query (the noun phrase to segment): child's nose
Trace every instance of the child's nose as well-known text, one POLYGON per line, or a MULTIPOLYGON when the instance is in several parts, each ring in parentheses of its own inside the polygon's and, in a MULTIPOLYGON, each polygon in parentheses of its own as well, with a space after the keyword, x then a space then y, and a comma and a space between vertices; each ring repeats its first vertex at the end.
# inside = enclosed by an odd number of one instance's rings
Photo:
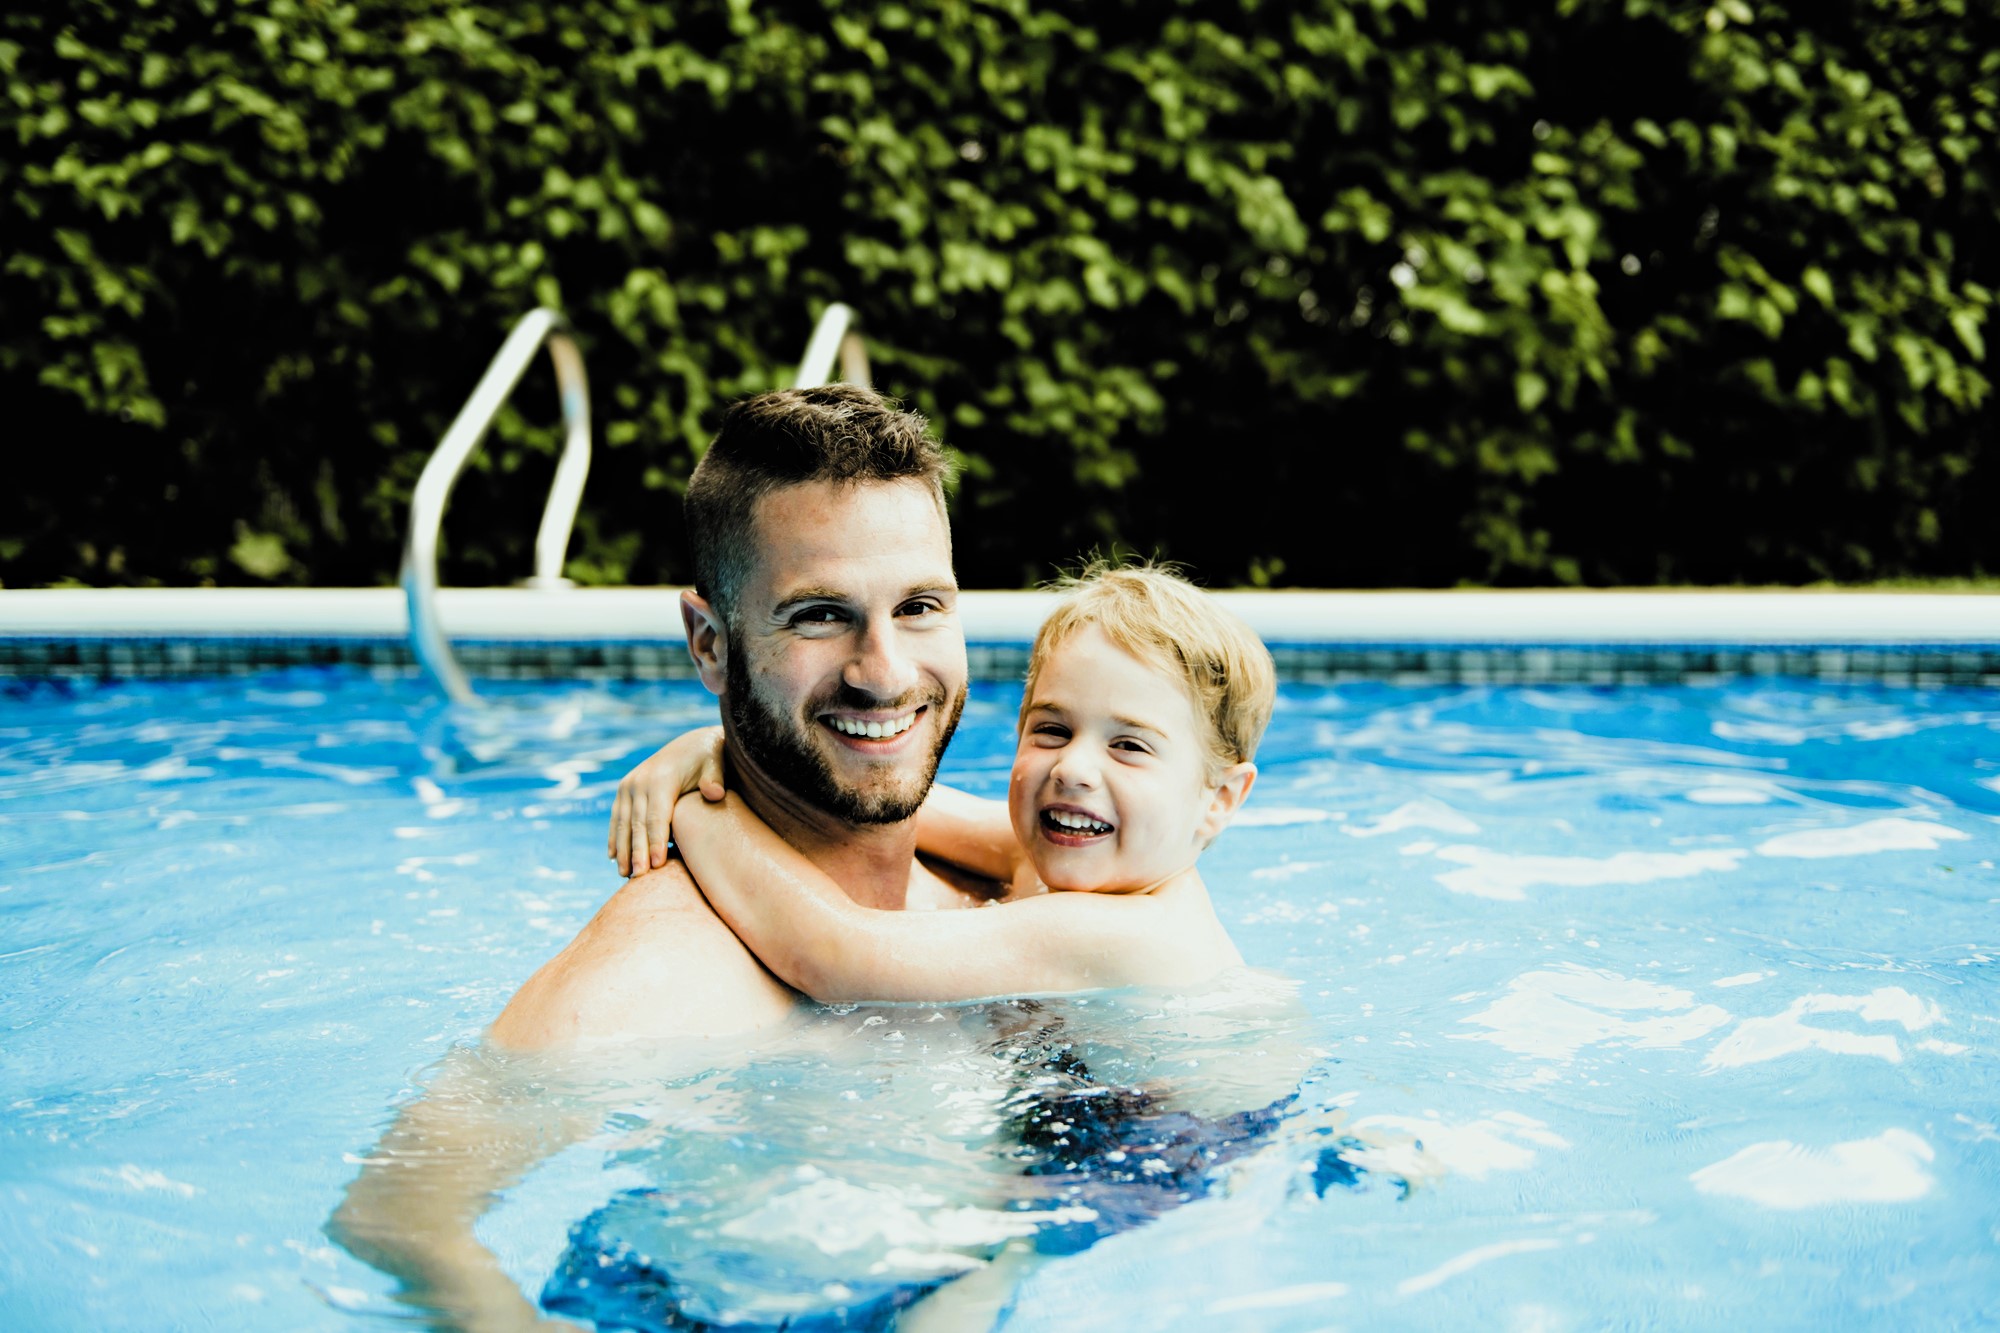
POLYGON ((1073 745, 1066 748, 1053 769, 1052 775, 1060 788, 1077 789, 1092 789, 1098 784, 1099 778, 1098 766, 1082 748, 1073 745))

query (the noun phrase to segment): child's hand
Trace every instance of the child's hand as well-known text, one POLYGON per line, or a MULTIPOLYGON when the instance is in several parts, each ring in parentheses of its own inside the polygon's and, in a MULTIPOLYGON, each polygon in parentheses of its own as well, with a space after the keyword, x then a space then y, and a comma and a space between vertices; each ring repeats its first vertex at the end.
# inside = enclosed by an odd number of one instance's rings
POLYGON ((720 802, 724 794, 722 729, 718 726, 688 731, 655 753, 620 781, 614 802, 608 840, 608 856, 618 862, 621 873, 630 876, 665 865, 674 804, 682 795, 699 791, 706 800, 720 802))

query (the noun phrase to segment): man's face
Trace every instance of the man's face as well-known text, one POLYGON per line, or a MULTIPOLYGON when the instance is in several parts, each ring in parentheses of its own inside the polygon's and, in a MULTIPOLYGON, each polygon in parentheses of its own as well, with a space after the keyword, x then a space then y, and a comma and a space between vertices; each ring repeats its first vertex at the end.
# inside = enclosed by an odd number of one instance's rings
POLYGON ((851 824, 891 824, 912 817, 927 794, 966 697, 967 665, 946 525, 928 488, 916 483, 811 483, 782 489, 758 501, 755 526, 758 559, 745 577, 729 617, 725 705, 735 740, 745 756, 772 780, 830 816, 851 824))

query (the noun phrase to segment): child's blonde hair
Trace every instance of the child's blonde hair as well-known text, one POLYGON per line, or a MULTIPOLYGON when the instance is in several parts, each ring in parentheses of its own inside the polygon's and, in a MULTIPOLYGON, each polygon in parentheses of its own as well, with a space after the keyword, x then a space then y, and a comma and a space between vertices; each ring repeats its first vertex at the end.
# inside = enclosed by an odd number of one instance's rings
POLYGON ((1032 699, 1037 676, 1049 653, 1081 629, 1095 625, 1118 647, 1180 680, 1207 726, 1207 780, 1216 783, 1227 766, 1252 760, 1270 718, 1276 694, 1275 667, 1267 647, 1243 621, 1166 565, 1139 564, 1120 567, 1098 560, 1055 586, 1068 594, 1038 630, 1028 667, 1023 707, 1032 699))

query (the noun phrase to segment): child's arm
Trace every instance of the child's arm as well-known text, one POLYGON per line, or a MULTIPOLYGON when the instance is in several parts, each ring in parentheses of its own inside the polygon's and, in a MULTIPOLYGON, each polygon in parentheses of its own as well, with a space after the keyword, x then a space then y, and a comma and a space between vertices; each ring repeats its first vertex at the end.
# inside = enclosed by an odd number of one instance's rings
MULTIPOLYGON (((606 852, 627 877, 665 865, 675 802, 698 789, 707 801, 720 801, 724 788, 721 727, 707 727, 685 733, 642 762, 619 782, 611 818, 606 852)), ((1005 803, 978 797, 936 783, 918 814, 918 848, 993 881, 1015 887, 1029 865, 1013 834, 1005 803)))
POLYGON ((918 813, 916 828, 918 850, 1018 890, 1035 881, 1032 866, 1015 836, 1005 802, 976 796, 935 782, 918 813))
POLYGON ((622 874, 630 876, 665 865, 674 804, 682 795, 700 791, 707 800, 720 800, 723 792, 722 728, 713 726, 687 731, 641 763, 620 781, 614 802, 608 839, 608 857, 617 861, 622 874))
POLYGON ((674 811, 675 838, 690 871, 718 914, 778 978, 822 1003, 865 1000, 958 1000, 1148 984, 1192 984, 1233 962, 1216 948, 1212 929, 1182 901, 1087 894, 1050 894, 978 910, 931 912, 883 911, 857 906, 831 879, 769 829, 733 795, 716 805, 690 795, 674 811))

